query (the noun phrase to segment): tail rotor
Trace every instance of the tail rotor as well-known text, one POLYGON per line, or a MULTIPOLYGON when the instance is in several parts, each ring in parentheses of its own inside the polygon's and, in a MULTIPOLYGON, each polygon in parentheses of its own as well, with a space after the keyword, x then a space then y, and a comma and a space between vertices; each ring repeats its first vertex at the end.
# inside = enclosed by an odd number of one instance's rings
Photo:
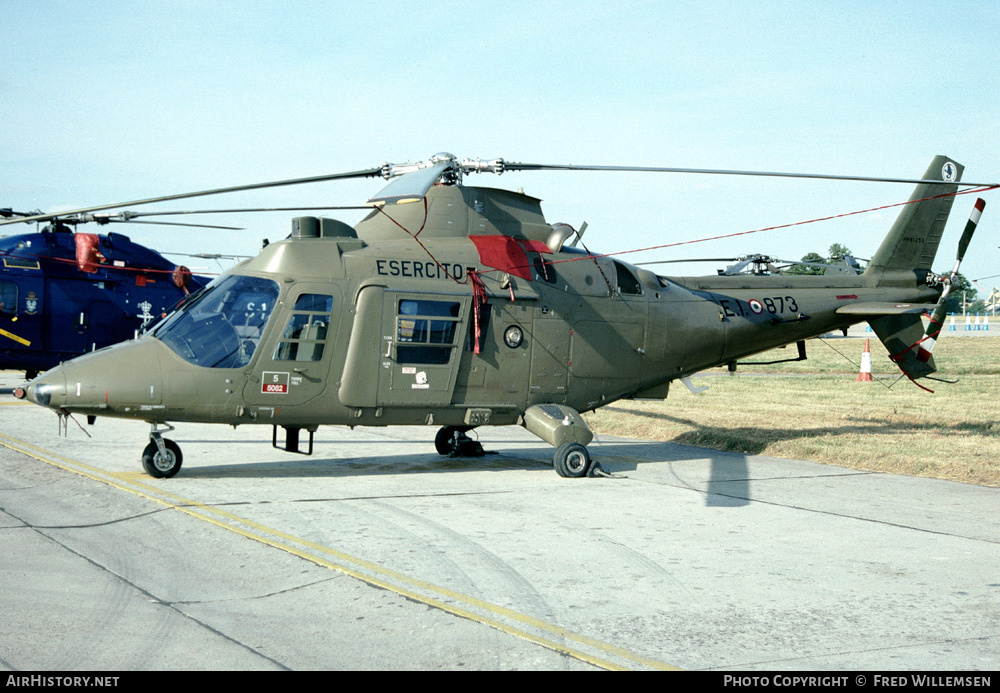
POLYGON ((957 277, 958 271, 985 207, 985 200, 978 198, 960 240, 955 264, 950 274, 940 279, 944 286, 940 299, 932 314, 923 339, 918 347, 917 358, 925 363, 931 357, 936 341, 936 337, 940 334, 946 314, 946 300, 957 277))

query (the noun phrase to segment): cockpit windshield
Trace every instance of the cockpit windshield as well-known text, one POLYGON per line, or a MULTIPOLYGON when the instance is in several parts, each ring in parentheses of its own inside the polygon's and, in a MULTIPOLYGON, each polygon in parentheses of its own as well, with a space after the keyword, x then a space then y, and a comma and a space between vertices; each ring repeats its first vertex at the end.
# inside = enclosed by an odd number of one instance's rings
POLYGON ((279 285, 271 280, 247 276, 231 275, 219 280, 191 302, 178 310, 151 333, 189 363, 210 368, 235 368, 244 366, 249 362, 260 341, 279 295, 279 285))

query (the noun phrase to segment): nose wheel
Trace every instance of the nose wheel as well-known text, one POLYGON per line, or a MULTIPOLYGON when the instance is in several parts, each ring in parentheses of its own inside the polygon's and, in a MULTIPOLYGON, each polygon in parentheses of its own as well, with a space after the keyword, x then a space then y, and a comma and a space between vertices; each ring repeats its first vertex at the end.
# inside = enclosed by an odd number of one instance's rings
MULTIPOLYGON (((145 448, 142 455, 142 465, 147 474, 155 478, 169 478, 175 476, 180 470, 183 458, 180 448, 174 441, 162 437, 162 433, 157 428, 157 424, 153 423, 150 435, 150 442, 145 448)), ((169 430, 174 430, 172 426, 167 425, 169 430)))
POLYGON ((146 473, 155 478, 170 478, 177 474, 181 467, 182 461, 182 454, 180 448, 174 441, 167 439, 162 439, 164 450, 160 450, 156 442, 150 442, 143 451, 142 458, 142 464, 146 473))

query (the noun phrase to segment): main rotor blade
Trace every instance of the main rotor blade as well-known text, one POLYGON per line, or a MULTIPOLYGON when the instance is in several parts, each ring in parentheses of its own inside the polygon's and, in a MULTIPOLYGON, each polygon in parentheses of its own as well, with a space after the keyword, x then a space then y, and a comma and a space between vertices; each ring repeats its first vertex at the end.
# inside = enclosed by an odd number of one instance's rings
POLYGON ((504 171, 570 170, 581 171, 631 172, 675 173, 770 177, 839 180, 848 181, 924 184, 929 183, 955 185, 967 187, 1000 187, 1000 183, 987 183, 953 182, 929 179, 911 179, 884 177, 876 177, 780 172, 732 170, 660 167, 578 165, 542 164, 511 162, 505 162, 504 171))
POLYGON ((189 257, 201 259, 211 259, 215 260, 224 259, 249 259, 253 256, 229 255, 214 253, 199 253, 193 254, 161 251, 160 254, 163 255, 189 257))
MULTIPOLYGON (((186 215, 212 214, 229 213, 227 214, 266 212, 310 211, 349 210, 370 210, 370 206, 350 206, 290 207, 248 208, 214 209, 169 211, 151 212, 134 212, 128 210, 112 214, 83 214, 80 223, 89 222, 95 222, 99 224, 104 224, 110 222, 125 222, 144 217, 186 215)), ((219 228, 236 228, 234 227, 215 227, 219 228)))
POLYGON ((155 225, 166 225, 180 227, 205 228, 209 229, 232 230, 245 230, 245 227, 233 227, 217 225, 211 225, 187 223, 170 222, 162 221, 141 221, 137 220, 129 221, 117 219, 109 219, 109 223, 129 223, 155 225))
POLYGON ((311 183, 354 178, 374 177, 380 175, 382 171, 382 167, 356 171, 293 179, 229 187, 163 196, 64 211, 59 213, 51 214, 41 214, 14 219, 0 221, 0 225, 37 221, 45 221, 62 217, 129 206, 136 206, 160 202, 236 192, 311 183))
POLYGON ((756 259, 751 259, 744 260, 733 265, 720 272, 723 275, 734 275, 738 274, 747 267, 759 263, 756 259))
MULTIPOLYGON (((0 208, 0 217, 7 218, 9 219, 15 217, 24 217, 38 212, 18 212, 11 209, 13 208, 0 208)), ((20 219, 16 220, 19 221, 20 219)))
POLYGON ((369 205, 353 205, 351 206, 331 206, 287 207, 249 208, 215 209, 174 211, 154 212, 141 212, 137 213, 129 212, 123 213, 123 219, 127 219, 151 216, 189 215, 206 214, 233 213, 279 212, 292 211, 319 211, 342 210, 371 210, 369 205))
POLYGON ((660 264, 683 263, 716 262, 734 262, 739 260, 741 258, 696 258, 692 259, 678 259, 654 261, 635 263, 635 266, 639 266, 660 264))
POLYGON ((454 161, 443 161, 434 165, 401 175, 394 179, 376 195, 368 199, 368 203, 377 205, 392 201, 397 203, 412 199, 416 200, 424 197, 428 191, 445 171, 454 170, 454 161))

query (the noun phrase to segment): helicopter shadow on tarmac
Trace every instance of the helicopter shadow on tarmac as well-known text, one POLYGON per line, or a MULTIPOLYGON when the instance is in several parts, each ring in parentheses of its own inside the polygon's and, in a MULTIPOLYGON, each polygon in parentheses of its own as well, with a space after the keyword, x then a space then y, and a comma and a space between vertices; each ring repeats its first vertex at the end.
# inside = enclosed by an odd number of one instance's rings
POLYGON ((599 435, 600 444, 595 447, 595 460, 610 474, 619 474, 649 465, 668 465, 670 477, 676 484, 705 494, 705 505, 709 507, 742 507, 751 503, 749 464, 746 454, 725 451, 673 442, 633 442, 625 443, 599 435), (708 460, 708 478, 703 481, 702 465, 708 460), (689 467, 684 463, 692 463, 695 467, 689 467), (629 460, 640 458, 638 463, 629 460))
MULTIPOLYGON (((706 506, 733 506, 750 504, 751 496, 749 486, 752 476, 748 468, 748 458, 766 454, 770 445, 776 442, 827 436, 837 437, 844 436, 870 437, 889 430, 899 433, 924 434, 931 428, 940 436, 961 436, 971 433, 981 433, 981 424, 974 422, 945 423, 907 422, 885 418, 862 418, 850 419, 841 426, 804 429, 792 429, 768 428, 768 440, 754 440, 759 429, 752 427, 726 427, 702 425, 695 421, 662 413, 611 407, 607 410, 615 410, 636 416, 690 426, 693 430, 661 445, 667 445, 675 456, 671 460, 710 458, 710 471, 707 486, 706 506), (745 449, 740 452, 725 451, 707 447, 709 441, 727 440, 739 439, 745 449), (690 444, 694 440, 700 441, 701 447, 690 444)), ((678 481, 695 489, 690 483, 678 477, 678 481)), ((614 467, 604 464, 610 470, 614 467)))
MULTIPOLYGON (((248 479, 259 478, 332 477, 431 474, 492 471, 533 470, 551 468, 550 451, 540 445, 537 449, 520 449, 516 451, 491 451, 480 457, 444 457, 432 452, 422 452, 410 454, 387 454, 377 450, 379 441, 365 441, 367 452, 363 455, 336 456, 335 450, 338 443, 357 446, 358 441, 338 440, 317 441, 317 445, 335 453, 327 456, 319 449, 314 456, 290 458, 278 451, 274 458, 260 461, 205 465, 195 462, 184 468, 184 477, 201 479, 243 477, 248 479)), ((219 441, 190 439, 184 441, 185 446, 210 445, 219 441)), ((385 446, 398 446, 400 441, 383 441, 385 446)), ((269 441, 260 441, 261 445, 270 445, 269 441)))
MULTIPOLYGON (((679 453, 689 459, 711 458, 707 486, 706 506, 735 506, 748 505, 751 499, 749 486, 751 479, 748 458, 766 454, 770 445, 776 442, 827 436, 868 436, 889 429, 926 433, 926 424, 908 424, 886 419, 858 419, 840 426, 809 429, 768 429, 768 440, 754 440, 759 430, 753 427, 732 427, 706 426, 692 420, 663 413, 616 408, 635 416, 689 426, 693 431, 681 434, 672 441, 663 441, 675 454, 679 453), (737 452, 708 447, 708 441, 734 440, 740 440, 743 450, 737 452), (699 441, 696 445, 690 441, 699 441)), ((961 434, 967 426, 958 423, 938 432, 942 434, 961 434)), ((682 483, 691 485, 679 478, 682 483)), ((612 405, 609 410, 617 409, 612 405)))
MULTIPOLYGON (((231 478, 370 477, 385 475, 451 474, 467 472, 551 471, 550 447, 542 446, 506 448, 501 441, 484 442, 488 450, 483 457, 444 457, 434 453, 386 454, 377 449, 379 445, 398 447, 400 440, 380 441, 366 441, 367 455, 325 456, 319 451, 315 457, 290 459, 284 457, 261 461, 185 466, 184 477, 195 479, 231 478)), ((614 483, 641 468, 649 470, 661 478, 663 465, 667 466, 668 484, 680 486, 705 494, 707 507, 740 507, 749 505, 751 499, 747 455, 667 442, 627 440, 601 436, 595 448, 595 460, 609 477, 565 481, 570 484, 593 483, 614 483), (705 481, 705 462, 708 462, 708 477, 705 481)), ((359 441, 332 439, 316 442, 329 450, 338 444, 357 445, 359 441)), ((219 443, 209 439, 191 439, 183 441, 186 447, 219 443)))

